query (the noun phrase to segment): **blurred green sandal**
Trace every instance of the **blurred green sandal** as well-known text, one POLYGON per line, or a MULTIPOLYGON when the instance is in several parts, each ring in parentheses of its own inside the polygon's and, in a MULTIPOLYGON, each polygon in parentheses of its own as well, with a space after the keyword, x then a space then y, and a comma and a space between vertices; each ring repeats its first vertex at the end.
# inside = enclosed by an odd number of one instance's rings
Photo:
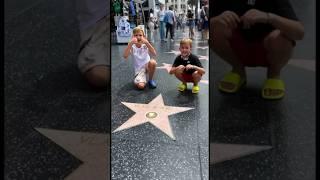
POLYGON ((262 97, 265 99, 272 99, 274 100, 283 98, 285 94, 285 87, 284 82, 280 79, 274 79, 270 78, 265 81, 262 91, 262 97))
POLYGON ((224 77, 219 83, 218 85, 218 89, 223 92, 230 93, 234 93, 238 91, 244 84, 245 86, 246 80, 247 79, 241 77, 239 74, 232 72, 228 72, 224 77), (232 88, 226 88, 225 86, 226 84, 223 85, 223 83, 231 84, 234 87, 232 88))

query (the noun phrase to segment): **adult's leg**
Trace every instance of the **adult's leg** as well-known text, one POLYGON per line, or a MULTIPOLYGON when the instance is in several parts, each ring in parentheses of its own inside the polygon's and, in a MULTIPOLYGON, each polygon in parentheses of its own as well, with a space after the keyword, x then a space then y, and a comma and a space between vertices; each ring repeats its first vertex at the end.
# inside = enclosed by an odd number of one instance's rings
POLYGON ((174 39, 175 27, 175 25, 174 24, 170 25, 172 26, 170 34, 171 34, 171 39, 174 39))
POLYGON ((168 38, 168 34, 169 30, 170 26, 169 28, 169 23, 166 23, 166 40, 168 38))
POLYGON ((164 22, 162 21, 160 21, 160 25, 159 29, 160 33, 160 39, 163 40, 164 38, 164 22))

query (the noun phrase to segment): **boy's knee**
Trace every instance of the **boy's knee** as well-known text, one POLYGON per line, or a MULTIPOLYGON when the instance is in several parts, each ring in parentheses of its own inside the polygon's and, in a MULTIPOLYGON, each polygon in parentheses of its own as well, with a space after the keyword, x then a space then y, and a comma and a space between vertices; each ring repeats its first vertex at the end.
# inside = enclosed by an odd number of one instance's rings
POLYGON ((273 30, 264 40, 264 46, 267 50, 269 52, 275 52, 282 53, 285 51, 291 51, 291 48, 292 50, 294 46, 294 42, 291 40, 290 40, 284 36, 280 33, 280 30, 273 30))
POLYGON ((107 87, 110 82, 110 68, 106 66, 97 66, 92 68, 84 74, 85 77, 89 83, 90 84, 93 86, 97 88, 103 88, 107 87))
POLYGON ((156 66, 157 62, 153 59, 152 58, 149 62, 149 66, 154 67, 156 66))
POLYGON ((211 44, 209 45, 212 45, 213 49, 218 51, 226 49, 225 48, 225 44, 229 42, 229 40, 232 36, 232 29, 229 28, 223 25, 219 25, 218 23, 218 25, 214 27, 212 34, 213 39, 212 37, 211 44))
POLYGON ((202 75, 197 71, 196 70, 193 74, 192 72, 192 77, 195 79, 201 79, 202 75))
POLYGON ((184 70, 176 70, 174 74, 177 76, 181 76, 183 74, 184 70))
POLYGON ((143 90, 145 87, 145 83, 137 83, 136 85, 138 89, 143 90))

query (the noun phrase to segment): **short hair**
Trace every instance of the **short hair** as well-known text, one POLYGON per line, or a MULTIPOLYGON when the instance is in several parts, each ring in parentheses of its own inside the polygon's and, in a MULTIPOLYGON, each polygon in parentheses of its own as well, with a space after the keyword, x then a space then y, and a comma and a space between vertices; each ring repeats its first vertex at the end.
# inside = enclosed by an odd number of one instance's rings
POLYGON ((189 44, 191 48, 192 46, 192 40, 188 38, 185 38, 180 41, 180 46, 184 44, 189 44))
POLYGON ((143 36, 145 36, 144 30, 140 27, 138 26, 134 28, 133 31, 133 35, 139 32, 142 32, 143 36))

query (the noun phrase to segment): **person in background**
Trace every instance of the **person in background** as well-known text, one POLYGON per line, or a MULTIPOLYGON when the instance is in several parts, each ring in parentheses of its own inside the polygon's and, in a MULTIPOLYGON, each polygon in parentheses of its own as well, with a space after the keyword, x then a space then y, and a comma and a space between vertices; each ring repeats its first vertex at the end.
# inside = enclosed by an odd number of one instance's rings
POLYGON ((195 24, 194 19, 194 15, 190 9, 189 9, 187 13, 187 24, 189 27, 189 38, 192 39, 194 38, 194 30, 195 24))
POLYGON ((173 8, 174 7, 170 6, 168 12, 167 10, 165 15, 166 29, 166 38, 168 38, 168 32, 170 32, 170 35, 171 41, 174 41, 174 34, 175 30, 174 26, 176 22, 175 13, 173 12, 173 8))
POLYGON ((166 23, 164 22, 165 12, 164 4, 160 4, 160 9, 157 14, 157 18, 159 23, 157 24, 159 24, 160 40, 163 41, 165 40, 165 27, 166 23))
POLYGON ((209 9, 208 0, 204 0, 203 3, 202 10, 201 8, 200 16, 202 24, 202 39, 205 40, 209 40, 209 9))

